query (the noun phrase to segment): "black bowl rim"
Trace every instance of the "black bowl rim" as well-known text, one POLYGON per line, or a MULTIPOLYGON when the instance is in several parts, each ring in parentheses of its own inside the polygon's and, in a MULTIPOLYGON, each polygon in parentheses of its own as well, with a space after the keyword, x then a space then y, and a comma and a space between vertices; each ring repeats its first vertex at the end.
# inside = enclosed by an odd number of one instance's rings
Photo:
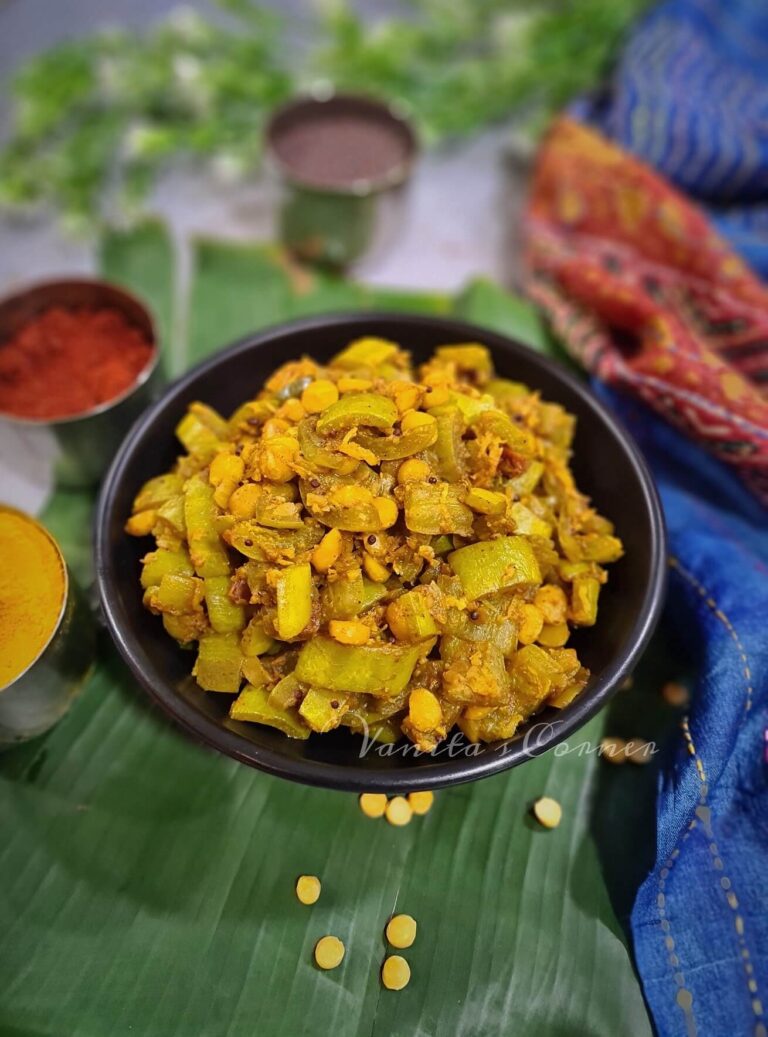
POLYGON ((281 323, 245 336, 202 361, 165 388, 160 398, 139 417, 125 438, 106 475, 98 501, 95 522, 95 562, 96 580, 104 618, 119 652, 144 690, 177 724, 196 739, 237 760, 278 777, 309 785, 354 792, 373 791, 400 792, 441 788, 484 778, 519 764, 554 747, 595 715, 632 671, 654 632, 664 603, 667 575, 667 540, 663 512, 654 481, 637 444, 622 423, 594 395, 587 386, 556 361, 503 334, 455 318, 373 310, 369 311, 330 313, 281 323), (200 712, 167 685, 155 686, 149 679, 134 650, 131 631, 123 629, 110 595, 109 544, 109 522, 115 494, 138 439, 158 414, 184 392, 192 381, 232 356, 271 345, 276 338, 302 331, 343 327, 376 321, 396 322, 406 326, 440 325, 440 330, 460 341, 479 340, 493 349, 531 352, 540 366, 571 389, 600 419, 625 450, 641 488, 650 523, 650 578, 626 648, 599 675, 588 696, 580 696, 530 742, 526 739, 477 756, 449 757, 437 767, 408 766, 395 771, 370 771, 342 765, 291 759, 269 748, 254 745, 200 712))

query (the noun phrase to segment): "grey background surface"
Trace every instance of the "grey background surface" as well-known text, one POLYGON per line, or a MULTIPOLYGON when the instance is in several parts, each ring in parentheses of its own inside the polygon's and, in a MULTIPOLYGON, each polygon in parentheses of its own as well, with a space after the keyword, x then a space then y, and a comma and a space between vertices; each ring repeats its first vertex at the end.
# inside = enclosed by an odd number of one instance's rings
MULTIPOLYGON (((525 173, 507 159, 510 127, 498 127, 424 155, 418 164, 400 217, 350 273, 370 284, 454 291, 473 276, 486 276, 514 284, 519 270, 518 219, 524 193, 525 173)), ((276 189, 265 174, 255 174, 252 180, 236 186, 224 184, 208 170, 170 170, 157 185, 147 210, 162 216, 172 228, 183 275, 191 236, 202 234, 239 240, 269 240, 275 238, 276 189)), ((23 59, 60 41, 82 36, 96 29, 117 25, 144 28, 180 5, 172 0, 0 0, 0 135, 7 133, 10 119, 9 80, 23 59)), ((49 216, 0 219, 0 294, 22 283, 65 273, 87 273, 93 270, 93 244, 63 235, 49 216)), ((48 466, 42 446, 35 452, 5 428, 0 430, 0 481, 5 499, 33 510, 39 506, 50 488, 48 466)), ((372 20, 398 11, 392 0, 358 0, 359 6, 372 20)), ((272 0, 281 11, 299 19, 308 14, 311 0, 272 0)), ((197 0, 183 5, 217 16, 206 0, 197 0)))

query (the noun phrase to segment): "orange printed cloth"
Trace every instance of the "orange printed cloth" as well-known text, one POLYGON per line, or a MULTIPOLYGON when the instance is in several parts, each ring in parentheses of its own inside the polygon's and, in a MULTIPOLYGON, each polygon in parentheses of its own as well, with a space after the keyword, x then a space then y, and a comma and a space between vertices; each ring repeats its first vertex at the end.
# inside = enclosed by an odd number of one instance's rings
POLYGON ((712 227, 704 213, 647 166, 611 143, 598 132, 565 116, 555 122, 539 152, 526 221, 527 289, 534 300, 546 310, 557 333, 577 360, 612 387, 632 392, 735 468, 763 502, 768 500, 768 290, 712 227))

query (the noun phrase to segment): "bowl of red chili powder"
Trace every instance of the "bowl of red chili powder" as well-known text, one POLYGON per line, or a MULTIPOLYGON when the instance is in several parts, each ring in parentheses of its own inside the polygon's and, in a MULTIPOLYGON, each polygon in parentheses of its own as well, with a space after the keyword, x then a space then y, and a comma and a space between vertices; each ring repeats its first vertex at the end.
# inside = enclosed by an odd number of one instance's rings
POLYGON ((152 316, 140 301, 112 284, 94 280, 46 282, 21 291, 0 302, 0 421, 48 429, 54 440, 57 483, 65 486, 87 486, 98 482, 131 424, 149 403, 162 378, 152 316))

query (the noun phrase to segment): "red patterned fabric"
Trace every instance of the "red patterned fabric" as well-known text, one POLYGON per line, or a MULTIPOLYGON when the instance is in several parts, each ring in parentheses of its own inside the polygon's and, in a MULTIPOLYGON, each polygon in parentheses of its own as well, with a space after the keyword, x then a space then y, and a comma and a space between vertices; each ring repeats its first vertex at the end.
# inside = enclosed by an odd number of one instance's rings
POLYGON ((555 329, 577 360, 610 385, 634 392, 664 416, 699 439, 720 458, 735 467, 764 503, 768 498, 768 291, 724 240, 715 233, 704 214, 651 169, 612 144, 599 133, 564 116, 555 123, 541 148, 533 181, 526 225, 528 292, 548 313, 555 329))

